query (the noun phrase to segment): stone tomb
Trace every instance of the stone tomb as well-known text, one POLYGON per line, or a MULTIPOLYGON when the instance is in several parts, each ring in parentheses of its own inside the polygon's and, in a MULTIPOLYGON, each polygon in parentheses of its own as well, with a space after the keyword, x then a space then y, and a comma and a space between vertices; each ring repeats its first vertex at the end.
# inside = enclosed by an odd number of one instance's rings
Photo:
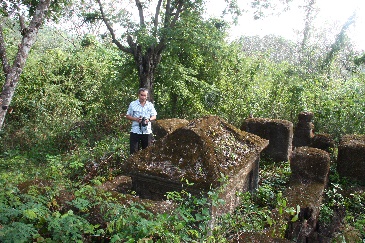
POLYGON ((288 161, 292 150, 293 130, 293 125, 290 121, 276 119, 258 118, 247 118, 241 126, 241 130, 251 133, 255 134, 265 139, 269 140, 269 144, 262 152, 262 154, 271 158, 276 162, 288 161))
POLYGON ((320 149, 303 146, 295 149, 292 154, 290 160, 290 167, 292 172, 287 189, 283 193, 288 201, 288 207, 292 207, 296 208, 298 204, 300 207, 299 219, 297 221, 289 223, 285 238, 299 242, 318 242, 316 233, 320 210, 320 206, 323 200, 325 188, 327 187, 330 165, 330 157, 328 153, 320 149))
POLYGON ((365 135, 344 135, 341 139, 340 143, 338 147, 337 170, 341 177, 347 177, 362 184, 365 184, 365 135))
POLYGON ((312 136, 310 147, 321 149, 331 154, 334 152, 335 146, 335 141, 332 137, 331 135, 322 133, 324 134, 314 134, 313 138, 312 136))
POLYGON ((156 120, 156 122, 152 122, 152 128, 154 136, 155 139, 158 140, 171 133, 177 129, 181 127, 186 126, 189 122, 188 120, 184 119, 171 118, 171 119, 156 120))
POLYGON ((231 212, 239 203, 239 197, 235 196, 237 192, 251 191, 257 188, 260 152, 268 145, 268 141, 257 136, 240 130, 229 124, 224 120, 216 116, 209 116, 193 120, 186 126, 178 129, 160 140, 156 141, 154 145, 140 151, 129 158, 126 166, 129 170, 132 178, 132 189, 142 198, 157 200, 165 199, 166 192, 179 191, 183 188, 194 195, 205 195, 211 190, 221 189, 219 197, 227 202, 219 209, 214 207, 211 214, 216 215, 218 209, 220 213, 231 212), (194 184, 186 187, 185 181, 194 184), (221 179, 226 176, 226 180, 221 179))
POLYGON ((310 146, 312 138, 313 138, 314 134, 314 126, 312 122, 314 115, 312 112, 301 112, 298 116, 298 121, 294 129, 293 143, 293 147, 310 146))

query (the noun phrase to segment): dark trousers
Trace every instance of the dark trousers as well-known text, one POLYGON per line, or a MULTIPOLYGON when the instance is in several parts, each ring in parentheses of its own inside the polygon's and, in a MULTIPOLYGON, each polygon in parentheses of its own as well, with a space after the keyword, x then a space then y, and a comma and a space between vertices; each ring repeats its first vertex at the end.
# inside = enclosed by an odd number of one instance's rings
POLYGON ((147 146, 151 145, 152 141, 152 134, 144 134, 130 133, 130 154, 132 154, 136 152, 140 149, 144 149, 148 147, 147 146))

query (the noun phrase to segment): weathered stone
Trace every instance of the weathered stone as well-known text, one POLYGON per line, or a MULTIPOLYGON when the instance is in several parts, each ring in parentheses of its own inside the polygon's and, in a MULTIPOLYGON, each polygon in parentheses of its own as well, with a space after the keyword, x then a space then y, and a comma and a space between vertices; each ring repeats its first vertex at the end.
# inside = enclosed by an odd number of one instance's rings
POLYGON ((335 142, 331 135, 327 134, 314 134, 313 138, 312 136, 310 147, 321 149, 329 153, 333 153, 333 151, 335 147, 335 142))
POLYGON ((303 124, 307 124, 311 122, 312 122, 313 118, 314 118, 314 114, 311 112, 302 112, 298 114, 298 123, 303 124))
POLYGON ((295 239, 298 242, 316 242, 316 232, 321 204, 323 200, 324 192, 327 185, 330 163, 330 157, 328 153, 320 149, 307 147, 299 147, 294 150, 290 159, 290 165, 292 172, 287 189, 283 192, 288 201, 288 207, 292 207, 296 208, 298 204, 300 207, 299 219, 294 222, 289 222, 286 234, 286 238, 291 240, 295 239))
POLYGON ((344 135, 341 139, 338 149, 337 168, 339 175, 358 182, 365 185, 365 135, 344 135))
POLYGON ((262 151, 262 155, 270 157, 275 162, 288 161, 292 150, 293 130, 293 125, 290 121, 276 119, 258 118, 248 118, 242 123, 241 130, 257 135, 265 139, 269 140, 269 145, 262 151))
MULTIPOLYGON (((207 116, 190 122, 187 126, 178 129, 173 132, 146 149, 140 151, 129 158, 127 163, 132 179, 133 189, 140 197, 158 200, 164 199, 167 192, 172 191, 180 191, 185 180, 194 184, 185 188, 185 183, 184 189, 196 195, 205 194, 210 191, 225 186, 219 196, 227 202, 221 210, 225 212, 231 211, 239 204, 239 197, 236 196, 236 192, 242 192, 256 189, 258 181, 258 173, 260 152, 268 145, 268 141, 257 136, 240 130, 216 116, 207 116), (222 181, 223 176, 228 179, 222 181)), ((216 214, 218 209, 212 209, 212 213, 216 214)))
POLYGON ((181 127, 185 126, 190 122, 187 120, 183 119, 171 118, 173 119, 156 120, 156 122, 152 122, 152 128, 155 140, 156 139, 157 140, 162 138, 171 133, 177 129, 181 127))
POLYGON ((312 112, 301 112, 298 116, 298 122, 295 127, 294 130, 293 143, 293 147, 309 146, 311 142, 311 140, 314 135, 313 131, 314 127, 313 123, 312 122, 313 116, 314 116, 312 112))
POLYGON ((291 156, 290 161, 290 167, 292 172, 291 177, 297 180, 304 182, 315 182, 326 183, 328 179, 328 176, 330 164, 330 158, 328 153, 322 150, 316 148, 306 147, 299 147, 294 150, 291 156))
POLYGON ((294 222, 289 221, 287 230, 285 238, 292 240, 296 239, 296 242, 316 242, 315 240, 309 241, 309 239, 314 239, 316 234, 317 226, 319 220, 320 206, 322 202, 325 188, 325 184, 316 182, 310 183, 301 183, 296 180, 290 182, 288 188, 283 195, 288 199, 288 207, 292 207, 296 208, 298 204, 300 207, 300 211, 298 220, 294 222))

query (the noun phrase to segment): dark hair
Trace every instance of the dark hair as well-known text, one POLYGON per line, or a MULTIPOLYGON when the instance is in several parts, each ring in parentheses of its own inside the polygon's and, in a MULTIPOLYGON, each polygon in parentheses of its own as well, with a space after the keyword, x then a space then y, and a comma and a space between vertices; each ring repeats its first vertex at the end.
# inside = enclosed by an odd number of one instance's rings
POLYGON ((141 88, 138 90, 138 94, 141 94, 139 93, 147 91, 148 93, 148 89, 146 88, 141 88))

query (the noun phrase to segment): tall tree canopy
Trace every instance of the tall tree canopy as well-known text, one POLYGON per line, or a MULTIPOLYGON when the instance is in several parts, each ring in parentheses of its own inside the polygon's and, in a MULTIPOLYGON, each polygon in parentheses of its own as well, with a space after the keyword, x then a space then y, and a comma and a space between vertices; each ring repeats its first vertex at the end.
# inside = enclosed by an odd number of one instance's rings
MULTIPOLYGON (((138 12, 138 19, 136 23, 129 22, 130 15, 126 15, 122 23, 126 25, 116 27, 112 24, 114 19, 111 9, 106 7, 106 1, 96 0, 99 7, 99 13, 91 16, 90 12, 86 17, 94 16, 102 19, 111 35, 113 43, 122 51, 133 55, 139 78, 139 86, 150 89, 150 99, 153 100, 153 91, 154 77, 156 69, 161 60, 161 56, 163 51, 173 36, 173 31, 182 14, 202 14, 203 0, 189 0, 145 1, 135 0, 135 8, 138 12), (120 37, 126 37, 124 42, 116 35, 116 29, 119 29, 125 27, 126 33, 120 37), (154 9, 154 13, 150 12, 151 9, 154 9), (155 7, 151 6, 155 3, 155 7)), ((128 8, 123 8, 118 14, 122 12, 127 12, 128 8)), ((117 6, 117 3, 113 3, 113 6, 117 6)))
MULTIPOLYGON (((98 8, 85 14, 85 20, 93 22, 100 18, 105 24, 111 36, 113 42, 120 50, 133 56, 139 79, 139 86, 150 89, 150 99, 153 100, 153 88, 156 69, 161 61, 162 53, 170 43, 174 39, 178 38, 176 29, 182 27, 177 24, 183 18, 188 19, 188 16, 198 16, 202 18, 206 5, 205 0, 149 0, 145 1, 135 0, 134 5, 128 6, 122 1, 113 1, 112 5, 107 1, 99 0, 95 0, 98 4, 98 8), (118 34, 119 30, 123 30, 123 34, 118 34), (138 16, 134 20, 133 16, 138 16), (118 6, 124 6, 119 9, 118 6)), ((239 11, 231 11, 238 8, 235 0, 228 0, 227 5, 230 13, 239 14, 239 11)))

